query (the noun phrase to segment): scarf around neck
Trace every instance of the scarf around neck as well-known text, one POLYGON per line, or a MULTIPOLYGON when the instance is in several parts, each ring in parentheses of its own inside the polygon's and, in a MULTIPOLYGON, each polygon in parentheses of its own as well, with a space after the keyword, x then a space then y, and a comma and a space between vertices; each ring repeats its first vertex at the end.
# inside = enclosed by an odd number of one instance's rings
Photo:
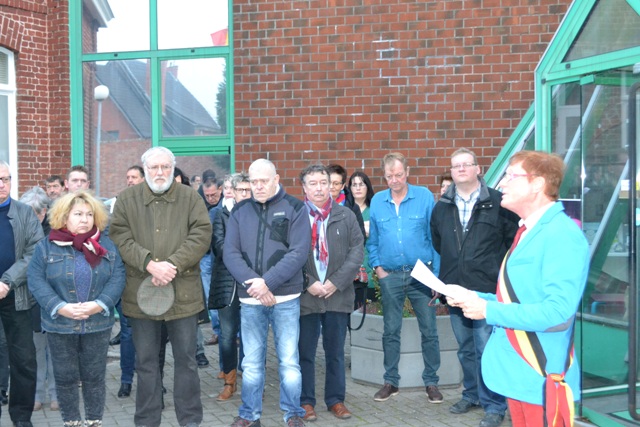
POLYGON ((98 243, 100 236, 100 232, 95 225, 89 232, 81 234, 73 234, 65 228, 61 229, 52 229, 49 235, 49 240, 59 246, 72 246, 77 250, 83 253, 88 263, 94 268, 100 263, 102 257, 109 252, 98 243))
POLYGON ((344 205, 346 201, 346 194, 344 190, 342 190, 335 200, 338 205, 344 206, 344 205))
POLYGON ((332 201, 330 197, 320 209, 307 199, 306 195, 304 201, 309 211, 309 215, 313 217, 314 219, 312 230, 312 248, 315 250, 316 258, 326 270, 328 263, 328 252, 326 242, 326 234, 321 232, 324 222, 328 217, 331 211, 332 201))

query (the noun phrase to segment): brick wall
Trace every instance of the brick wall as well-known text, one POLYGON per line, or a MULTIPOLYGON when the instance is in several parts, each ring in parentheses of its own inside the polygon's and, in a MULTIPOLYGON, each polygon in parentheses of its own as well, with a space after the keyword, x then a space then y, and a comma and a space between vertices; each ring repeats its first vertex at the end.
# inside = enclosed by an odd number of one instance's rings
POLYGON ((42 184, 42 179, 51 174, 62 174, 69 168, 71 147, 70 142, 68 26, 68 6, 66 0, 62 0, 46 2, 42 0, 0 1, 0 45, 15 52, 15 57, 17 92, 17 123, 18 165, 20 188, 20 193, 33 186, 42 184))
POLYGON ((236 165, 238 170, 246 169, 253 160, 267 156, 275 163, 283 182, 294 195, 302 194, 296 177, 301 168, 312 162, 341 163, 351 172, 360 168, 370 175, 377 190, 385 187, 380 177, 380 160, 388 151, 400 151, 410 158, 412 182, 436 189, 437 177, 446 170, 449 155, 458 147, 468 147, 476 151, 485 170, 496 157, 534 99, 533 72, 569 5, 570 0, 541 0, 511 1, 499 0, 431 1, 383 0, 314 0, 308 1, 274 0, 235 0, 234 5, 235 99, 236 165))

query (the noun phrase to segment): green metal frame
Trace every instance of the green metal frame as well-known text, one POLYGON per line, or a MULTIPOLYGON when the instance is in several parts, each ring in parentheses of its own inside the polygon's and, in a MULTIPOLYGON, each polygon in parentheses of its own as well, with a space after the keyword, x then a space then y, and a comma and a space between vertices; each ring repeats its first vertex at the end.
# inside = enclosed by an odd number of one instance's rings
POLYGON ((226 108, 227 114, 226 135, 187 137, 162 137, 161 97, 152 97, 151 110, 152 146, 163 146, 169 148, 177 155, 193 156, 227 154, 231 156, 230 167, 234 171, 235 157, 234 103, 233 60, 233 0, 228 0, 228 46, 158 50, 157 0, 149 0, 150 34, 150 51, 82 54, 82 1, 69 1, 70 31, 70 51, 71 157, 72 164, 84 164, 84 145, 83 64, 89 62, 115 60, 150 59, 151 80, 154 85, 152 93, 161 94, 160 63, 165 60, 180 59, 225 58, 226 63, 226 108))

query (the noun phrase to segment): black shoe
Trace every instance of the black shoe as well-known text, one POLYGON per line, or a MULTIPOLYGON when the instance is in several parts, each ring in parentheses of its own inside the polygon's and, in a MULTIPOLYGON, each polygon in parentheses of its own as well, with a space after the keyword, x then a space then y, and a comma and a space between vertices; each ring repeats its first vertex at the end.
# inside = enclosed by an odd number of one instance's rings
POLYGON ((206 354, 197 354, 196 357, 197 364, 199 368, 204 368, 208 366, 209 366, 209 362, 205 355, 206 354))
POLYGON ((398 388, 388 383, 385 383, 381 389, 374 395, 374 400, 380 402, 386 401, 391 397, 396 395, 400 392, 398 388))
POLYGON ((32 421, 18 421, 13 425, 16 427, 33 427, 33 424, 30 422, 32 421))
POLYGON ((479 426, 480 427, 496 427, 500 426, 503 421, 504 417, 504 415, 496 414, 498 413, 486 413, 482 420, 480 421, 479 426))
POLYGON ((449 412, 456 414, 462 414, 466 413, 475 408, 477 408, 480 406, 477 404, 475 404, 467 400, 463 399, 460 400, 460 401, 453 405, 449 408, 449 412))
POLYGON ((8 398, 7 391, 5 390, 0 390, 0 405, 7 405, 8 403, 8 398))
POLYGON ((117 395, 119 399, 120 398, 129 397, 131 393, 132 388, 132 384, 122 383, 121 382, 121 386, 119 390, 117 395))
POLYGON ((120 344, 121 340, 121 334, 119 331, 118 334, 112 338, 109 342, 110 347, 111 346, 115 346, 120 344))

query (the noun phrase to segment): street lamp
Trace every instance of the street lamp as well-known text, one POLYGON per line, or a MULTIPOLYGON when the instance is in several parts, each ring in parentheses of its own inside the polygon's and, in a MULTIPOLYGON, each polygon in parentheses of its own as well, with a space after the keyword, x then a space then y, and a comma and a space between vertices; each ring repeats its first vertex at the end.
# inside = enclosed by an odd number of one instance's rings
POLYGON ((100 196, 100 155, 101 133, 102 109, 102 101, 106 100, 109 96, 109 90, 107 86, 103 85, 100 85, 94 88, 94 98, 98 103, 97 131, 96 140, 96 169, 95 167, 96 175, 96 196, 100 196))

